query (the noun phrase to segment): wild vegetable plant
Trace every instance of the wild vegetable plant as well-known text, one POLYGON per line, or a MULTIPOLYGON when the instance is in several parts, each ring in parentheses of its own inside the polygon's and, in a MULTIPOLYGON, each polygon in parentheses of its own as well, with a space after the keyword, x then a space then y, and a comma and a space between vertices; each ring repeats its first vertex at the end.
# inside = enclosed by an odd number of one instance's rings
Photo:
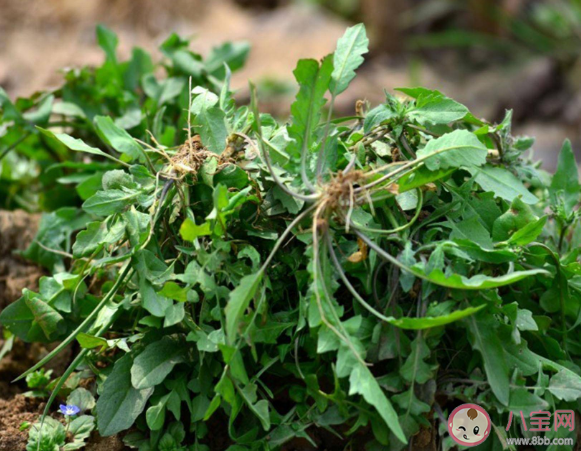
MULTIPOLYGON (((411 446, 428 430, 448 450, 454 445, 446 433, 446 414, 463 402, 476 402, 489 412, 495 427, 485 449, 506 449, 506 438, 523 434, 517 422, 506 432, 509 413, 578 408, 581 395, 580 344, 575 330, 581 321, 578 206, 580 189, 572 147, 565 142, 554 177, 521 156, 534 140, 512 137, 510 111, 499 125, 474 117, 467 108, 439 92, 422 88, 402 88, 373 110, 359 102, 355 117, 334 118, 333 105, 355 76, 369 45, 363 25, 348 28, 333 54, 321 60, 300 60, 294 73, 300 87, 287 125, 260 111, 253 86, 251 106, 236 106, 230 90, 228 71, 218 91, 190 84, 179 95, 187 95, 184 142, 178 146, 167 145, 162 138, 175 124, 161 123, 148 142, 136 139, 105 117, 101 145, 43 129, 43 135, 73 150, 109 158, 116 167, 103 174, 101 188, 85 200, 81 210, 70 209, 42 224, 37 239, 53 261, 54 275, 41 280, 39 293, 29 291, 0 314, 1 323, 21 340, 62 343, 23 376, 39 369, 67 346, 76 342, 82 348, 55 386, 46 413, 71 374, 94 375, 98 397, 94 413, 99 434, 106 436, 128 431, 123 441, 140 450, 274 450, 301 439, 314 447, 400 450, 411 446), (52 251, 46 237, 68 230, 62 250, 52 251), (136 149, 129 159, 123 160, 104 144, 117 150, 136 149)), ((561 429, 547 436, 572 436, 572 432, 561 429)))
POLYGON ((243 66, 249 50, 248 43, 225 43, 214 48, 205 58, 189 49, 189 41, 174 33, 159 46, 164 58, 158 63, 154 63, 150 54, 142 48, 135 47, 129 60, 121 61, 117 54, 118 37, 104 26, 97 26, 97 42, 105 54, 105 62, 99 67, 72 68, 64 71, 64 84, 57 89, 34 94, 31 98, 11 101, 4 90, 0 88, 0 207, 4 209, 20 208, 50 212, 65 207, 78 206, 98 190, 104 173, 117 167, 126 167, 133 161, 143 161, 144 157, 137 143, 127 144, 122 138, 128 134, 138 140, 151 143, 150 131, 161 144, 170 147, 184 140, 184 127, 187 122, 188 86, 189 81, 196 86, 219 90, 227 71, 235 71, 243 66), (103 158, 103 152, 89 158, 43 133, 43 129, 60 130, 64 129, 88 144, 98 144, 108 151, 103 158), (116 154, 121 163, 109 160, 116 154), (159 73, 164 73, 163 79, 158 78, 159 73))

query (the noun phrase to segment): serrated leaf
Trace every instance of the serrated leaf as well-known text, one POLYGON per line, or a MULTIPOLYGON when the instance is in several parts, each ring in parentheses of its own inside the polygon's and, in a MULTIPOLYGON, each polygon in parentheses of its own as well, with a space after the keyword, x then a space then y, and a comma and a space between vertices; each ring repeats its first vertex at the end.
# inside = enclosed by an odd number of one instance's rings
POLYGON ((289 137, 293 140, 288 146, 287 151, 292 158, 298 160, 303 152, 308 152, 312 150, 314 143, 314 132, 321 119, 321 110, 326 102, 324 95, 329 86, 333 67, 331 57, 326 57, 320 66, 316 60, 308 59, 300 60, 294 72, 295 77, 300 87, 295 101, 291 106, 292 123, 288 128, 289 137))
POLYGON ((427 275, 415 267, 418 273, 431 282, 441 286, 458 289, 477 290, 496 288, 514 283, 531 276, 542 274, 548 275, 549 273, 542 269, 537 269, 517 271, 496 277, 492 277, 482 274, 478 274, 469 278, 458 274, 453 274, 448 276, 438 268, 427 275))
POLYGON ((348 86, 355 76, 355 71, 364 61, 363 54, 367 53, 369 41, 367 37, 364 24, 358 24, 347 29, 344 35, 338 40, 337 47, 333 56, 333 62, 334 68, 331 76, 330 91, 333 96, 337 96, 347 89, 348 86))
POLYGON ((392 320, 390 324, 403 329, 419 330, 442 326, 454 322, 472 315, 485 308, 485 304, 478 307, 470 307, 465 309, 457 310, 449 314, 435 317, 421 317, 417 318, 407 317, 392 320))
POLYGON ((375 407, 377 411, 389 428, 402 443, 407 443, 407 439, 398 420, 398 416, 390 402, 379 385, 375 377, 366 366, 363 366, 359 361, 352 370, 349 381, 350 383, 349 395, 357 394, 361 394, 367 403, 375 407))
POLYGON ((553 177, 549 188, 549 192, 551 203, 555 206, 561 202, 567 211, 571 211, 579 202, 580 189, 578 169, 574 154, 569 140, 565 140, 559 155, 557 169, 553 177))
POLYGON ((506 406, 509 404, 509 369, 504 356, 502 344, 496 331, 496 324, 494 318, 483 313, 479 315, 473 316, 467 319, 468 328, 470 332, 469 338, 473 348, 479 351, 483 359, 485 372, 492 391, 500 403, 506 406))
POLYGON ((404 364, 401 366, 400 371, 401 376, 407 381, 411 383, 416 382, 419 384, 424 384, 432 377, 437 365, 429 364, 424 361, 431 353, 422 336, 419 332, 416 338, 411 344, 411 351, 404 364))

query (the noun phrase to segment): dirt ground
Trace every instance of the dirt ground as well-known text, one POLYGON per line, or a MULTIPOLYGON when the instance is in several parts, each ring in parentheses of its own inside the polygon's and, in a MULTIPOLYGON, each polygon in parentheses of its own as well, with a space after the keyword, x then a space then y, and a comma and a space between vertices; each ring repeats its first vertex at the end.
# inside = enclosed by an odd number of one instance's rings
POLYGON ((25 249, 33 239, 37 229, 40 215, 31 215, 23 211, 0 211, 0 310, 20 296, 23 288, 36 289, 38 285, 38 279, 44 274, 41 269, 28 263, 13 252, 25 249))
MULTIPOLYGON (((38 344, 27 344, 16 340, 12 349, 0 362, 0 451, 24 451, 28 434, 18 429, 23 422, 35 422, 44 406, 38 399, 26 398, 21 394, 27 387, 22 383, 12 384, 11 381, 24 372, 49 352, 51 348, 38 344)), ((40 215, 32 215, 22 211, 0 211, 0 311, 9 304, 19 298, 23 288, 37 289, 39 278, 45 274, 41 269, 24 261, 13 251, 25 249, 33 239, 38 226, 40 215)), ((53 369, 56 374, 62 374, 68 365, 71 358, 71 350, 66 350, 47 365, 47 369, 53 369)), ((5 342, 0 338, 0 350, 5 342)))

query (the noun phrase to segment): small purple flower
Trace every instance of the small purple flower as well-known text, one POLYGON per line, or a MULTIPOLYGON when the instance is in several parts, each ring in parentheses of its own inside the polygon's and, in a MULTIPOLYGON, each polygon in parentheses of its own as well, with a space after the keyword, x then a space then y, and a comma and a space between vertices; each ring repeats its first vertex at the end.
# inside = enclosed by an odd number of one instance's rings
POLYGON ((77 406, 73 405, 63 405, 61 404, 59 409, 62 414, 66 416, 73 416, 79 413, 81 409, 77 406))

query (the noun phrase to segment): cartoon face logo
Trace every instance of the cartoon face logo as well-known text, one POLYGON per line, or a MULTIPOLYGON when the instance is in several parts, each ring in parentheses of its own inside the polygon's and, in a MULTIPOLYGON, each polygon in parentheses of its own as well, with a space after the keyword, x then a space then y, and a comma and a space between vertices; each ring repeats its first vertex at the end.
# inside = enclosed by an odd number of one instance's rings
POLYGON ((487 412, 481 407, 475 404, 463 404, 453 410, 448 419, 448 432, 455 442, 461 445, 468 447, 476 446, 482 443, 488 438, 491 428, 491 421, 487 412))

